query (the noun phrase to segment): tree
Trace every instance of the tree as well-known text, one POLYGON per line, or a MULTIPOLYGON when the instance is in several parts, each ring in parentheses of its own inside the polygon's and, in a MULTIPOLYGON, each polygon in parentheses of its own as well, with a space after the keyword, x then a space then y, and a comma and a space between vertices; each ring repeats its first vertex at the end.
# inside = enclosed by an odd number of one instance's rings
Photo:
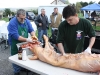
POLYGON ((75 7, 75 4, 74 3, 71 5, 75 7))
POLYGON ((11 10, 8 8, 7 7, 4 11, 6 17, 7 16, 11 14, 11 10))
POLYGON ((77 13, 80 13, 80 8, 82 8, 82 6, 80 2, 77 2, 76 5, 76 9, 77 13))
POLYGON ((37 10, 33 10, 33 12, 36 16, 38 14, 38 10, 36 9, 37 10))
POLYGON ((13 12, 10 13, 14 16, 16 14, 13 12))
POLYGON ((80 3, 82 6, 83 7, 88 5, 88 3, 87 2, 83 2, 81 1, 80 3))
POLYGON ((66 4, 70 4, 68 0, 66 0, 66 4))
POLYGON ((91 4, 96 3, 91 1, 88 3, 91 4))
POLYGON ((100 1, 97 3, 100 4, 100 1))

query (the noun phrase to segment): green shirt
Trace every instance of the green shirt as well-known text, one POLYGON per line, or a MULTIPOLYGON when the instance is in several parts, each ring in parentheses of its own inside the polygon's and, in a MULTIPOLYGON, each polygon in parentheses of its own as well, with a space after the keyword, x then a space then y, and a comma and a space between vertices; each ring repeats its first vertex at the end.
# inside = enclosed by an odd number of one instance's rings
POLYGON ((66 22, 68 21, 63 21, 60 25, 58 29, 57 42, 58 43, 62 43, 64 47, 65 52, 68 53, 81 53, 83 51, 84 43, 85 36, 87 36, 88 35, 91 39, 91 37, 95 37, 95 33, 94 29, 93 29, 91 24, 88 20, 81 18, 80 17, 78 24, 75 25, 71 25, 66 22))

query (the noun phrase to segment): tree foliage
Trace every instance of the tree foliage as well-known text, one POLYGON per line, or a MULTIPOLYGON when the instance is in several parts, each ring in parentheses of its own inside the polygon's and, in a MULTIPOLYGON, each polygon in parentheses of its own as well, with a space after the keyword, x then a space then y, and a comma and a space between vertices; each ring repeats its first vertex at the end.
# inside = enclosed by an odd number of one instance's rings
POLYGON ((81 1, 80 3, 82 6, 83 7, 88 5, 88 2, 83 2, 81 1))
POLYGON ((36 9, 37 10, 33 10, 34 15, 35 14, 38 14, 38 10, 36 9))
POLYGON ((97 3, 100 4, 100 1, 97 3))
POLYGON ((92 4, 96 2, 90 1, 89 4, 92 4))
POLYGON ((7 16, 11 14, 11 10, 8 8, 7 7, 4 11, 4 15, 7 16))
POLYGON ((70 0, 66 0, 66 4, 70 4, 69 1, 70 0))
POLYGON ((82 8, 82 6, 80 2, 77 2, 76 5, 76 9, 77 13, 80 13, 80 8, 82 8))
POLYGON ((16 14, 13 12, 10 13, 14 16, 16 14))

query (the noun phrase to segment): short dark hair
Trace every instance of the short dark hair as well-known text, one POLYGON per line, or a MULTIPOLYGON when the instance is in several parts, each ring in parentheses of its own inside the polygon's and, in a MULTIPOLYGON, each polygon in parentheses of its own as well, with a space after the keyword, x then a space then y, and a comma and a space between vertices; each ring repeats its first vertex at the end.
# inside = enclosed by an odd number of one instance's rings
POLYGON ((56 6, 54 9, 58 9, 56 6))
POLYGON ((64 8, 62 14, 64 19, 65 17, 65 19, 71 16, 73 16, 77 13, 76 12, 75 6, 69 5, 65 7, 64 8))

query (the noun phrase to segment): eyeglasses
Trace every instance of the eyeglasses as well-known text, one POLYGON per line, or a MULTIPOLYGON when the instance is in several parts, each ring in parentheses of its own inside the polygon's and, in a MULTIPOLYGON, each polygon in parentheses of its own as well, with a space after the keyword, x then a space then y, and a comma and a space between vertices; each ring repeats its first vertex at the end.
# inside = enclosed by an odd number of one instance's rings
POLYGON ((27 18, 18 18, 21 20, 25 20, 27 18))

